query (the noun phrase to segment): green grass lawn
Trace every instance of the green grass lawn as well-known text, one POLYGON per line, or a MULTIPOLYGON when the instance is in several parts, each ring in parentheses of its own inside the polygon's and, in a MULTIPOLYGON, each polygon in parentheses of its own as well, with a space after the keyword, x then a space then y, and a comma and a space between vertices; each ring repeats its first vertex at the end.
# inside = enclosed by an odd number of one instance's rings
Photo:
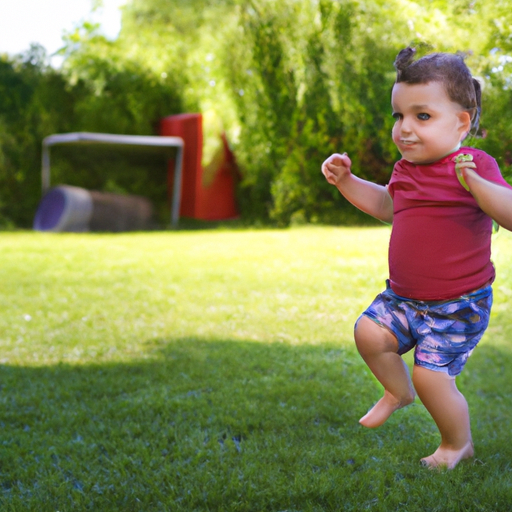
POLYGON ((384 285, 389 228, 301 228, 284 230, 224 230, 111 235, 18 233, 0 233, 1 266, 0 355, 0 511, 304 511, 512 511, 512 234, 502 230, 494 241, 493 256, 498 272, 491 325, 458 382, 470 405, 476 456, 449 473, 422 469, 418 459, 433 452, 439 443, 438 431, 420 401, 398 412, 381 428, 367 431, 357 421, 382 393, 354 348, 352 334, 354 320, 384 285))

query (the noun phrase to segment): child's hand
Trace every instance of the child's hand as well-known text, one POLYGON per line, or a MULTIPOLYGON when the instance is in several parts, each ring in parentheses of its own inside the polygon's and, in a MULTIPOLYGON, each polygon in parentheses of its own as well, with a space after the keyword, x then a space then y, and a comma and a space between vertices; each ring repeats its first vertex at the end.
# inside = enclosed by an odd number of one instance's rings
POLYGON ((343 153, 344 154, 333 154, 323 162, 321 169, 328 183, 336 186, 347 176, 351 174, 351 161, 347 154, 343 153))
POLYGON ((463 169, 476 169, 476 165, 473 163, 473 159, 472 155, 466 154, 458 154, 453 160, 455 163, 455 171, 461 185, 468 191, 470 190, 465 180, 464 173, 463 169))

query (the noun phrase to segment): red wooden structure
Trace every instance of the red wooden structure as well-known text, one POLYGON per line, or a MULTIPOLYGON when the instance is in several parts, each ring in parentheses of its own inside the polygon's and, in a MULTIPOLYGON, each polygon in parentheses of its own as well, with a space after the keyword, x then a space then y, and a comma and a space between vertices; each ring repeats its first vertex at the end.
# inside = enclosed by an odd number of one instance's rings
MULTIPOLYGON (((229 148, 225 135, 222 135, 222 146, 219 152, 206 169, 202 166, 203 146, 203 118, 201 114, 193 113, 169 116, 162 119, 160 123, 160 135, 167 136, 181 137, 185 143, 183 155, 180 212, 180 216, 204 220, 224 220, 238 217, 239 213, 236 202, 236 191, 237 171, 233 153, 229 148)), ((174 169, 174 163, 170 161, 168 174, 169 194, 171 198, 173 185, 174 169)))

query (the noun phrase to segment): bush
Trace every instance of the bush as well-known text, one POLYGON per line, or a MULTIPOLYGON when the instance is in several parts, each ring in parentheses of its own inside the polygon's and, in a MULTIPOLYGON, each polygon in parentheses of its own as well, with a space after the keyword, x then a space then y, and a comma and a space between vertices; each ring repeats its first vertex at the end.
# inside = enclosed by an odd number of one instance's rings
MULTIPOLYGON (((60 71, 47 66, 43 47, 34 46, 25 54, 12 59, 0 57, 0 196, 0 225, 30 227, 41 195, 41 145, 43 138, 51 134, 75 131, 84 131, 149 135, 155 134, 156 124, 164 111, 165 115, 182 111, 179 90, 172 81, 164 82, 138 64, 93 52, 100 46, 97 37, 92 34, 90 42, 69 56, 66 70, 60 71)), ((52 184, 65 183, 96 189, 145 195, 155 202, 161 219, 168 217, 165 169, 165 160, 160 156, 82 147, 80 151, 69 146, 52 149, 52 184)), ((101 46, 109 44, 102 39, 101 46)))
MULTIPOLYGON (((0 223, 29 226, 39 197, 40 140, 52 132, 81 130, 120 133, 153 134, 157 120, 172 113, 199 111, 221 119, 243 175, 238 193, 245 222, 270 222, 284 227, 292 222, 345 223, 354 219, 353 209, 320 175, 320 164, 332 152, 348 151, 358 176, 386 184, 398 153, 391 140, 390 92, 395 76, 392 63, 399 50, 413 42, 423 51, 466 51, 469 67, 486 82, 481 137, 471 141, 497 158, 505 175, 512 175, 512 125, 504 114, 511 104, 512 48, 509 28, 512 15, 506 2, 498 0, 483 7, 476 3, 439 1, 434 3, 405 0, 378 0, 369 3, 358 0, 295 0, 288 2, 272 0, 130 0, 124 9, 122 34, 113 43, 98 35, 97 27, 86 23, 66 38, 64 69, 56 71, 44 66, 44 52, 36 47, 20 58, 0 60, 0 173, 0 223)), ((136 161, 133 155, 114 157, 96 152, 73 152, 57 149, 52 174, 55 180, 99 189, 143 194, 156 201, 162 216, 167 210, 161 160, 136 161)))
POLYGON ((41 142, 43 137, 53 132, 67 131, 71 128, 74 108, 74 92, 68 89, 65 79, 56 71, 44 66, 45 50, 34 45, 26 54, 17 59, 10 60, 0 56, 0 226, 5 227, 14 225, 27 226, 31 224, 41 189, 40 171, 41 161, 41 142))

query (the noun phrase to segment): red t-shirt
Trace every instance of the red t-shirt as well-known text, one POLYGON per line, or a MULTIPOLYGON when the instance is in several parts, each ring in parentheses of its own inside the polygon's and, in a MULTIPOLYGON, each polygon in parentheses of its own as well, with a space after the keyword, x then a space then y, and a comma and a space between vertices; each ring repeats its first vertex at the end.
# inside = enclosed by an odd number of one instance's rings
POLYGON ((422 165, 413 164, 403 159, 396 163, 387 189, 393 199, 394 211, 393 225, 389 248, 390 287, 398 295, 419 300, 446 300, 458 297, 492 282, 495 277, 495 270, 491 260, 491 244, 492 220, 479 207, 472 195, 461 186, 455 172, 454 156, 460 153, 472 153, 477 174, 490 181, 511 188, 503 178, 495 160, 483 151, 473 148, 465 147, 432 164, 422 165))

